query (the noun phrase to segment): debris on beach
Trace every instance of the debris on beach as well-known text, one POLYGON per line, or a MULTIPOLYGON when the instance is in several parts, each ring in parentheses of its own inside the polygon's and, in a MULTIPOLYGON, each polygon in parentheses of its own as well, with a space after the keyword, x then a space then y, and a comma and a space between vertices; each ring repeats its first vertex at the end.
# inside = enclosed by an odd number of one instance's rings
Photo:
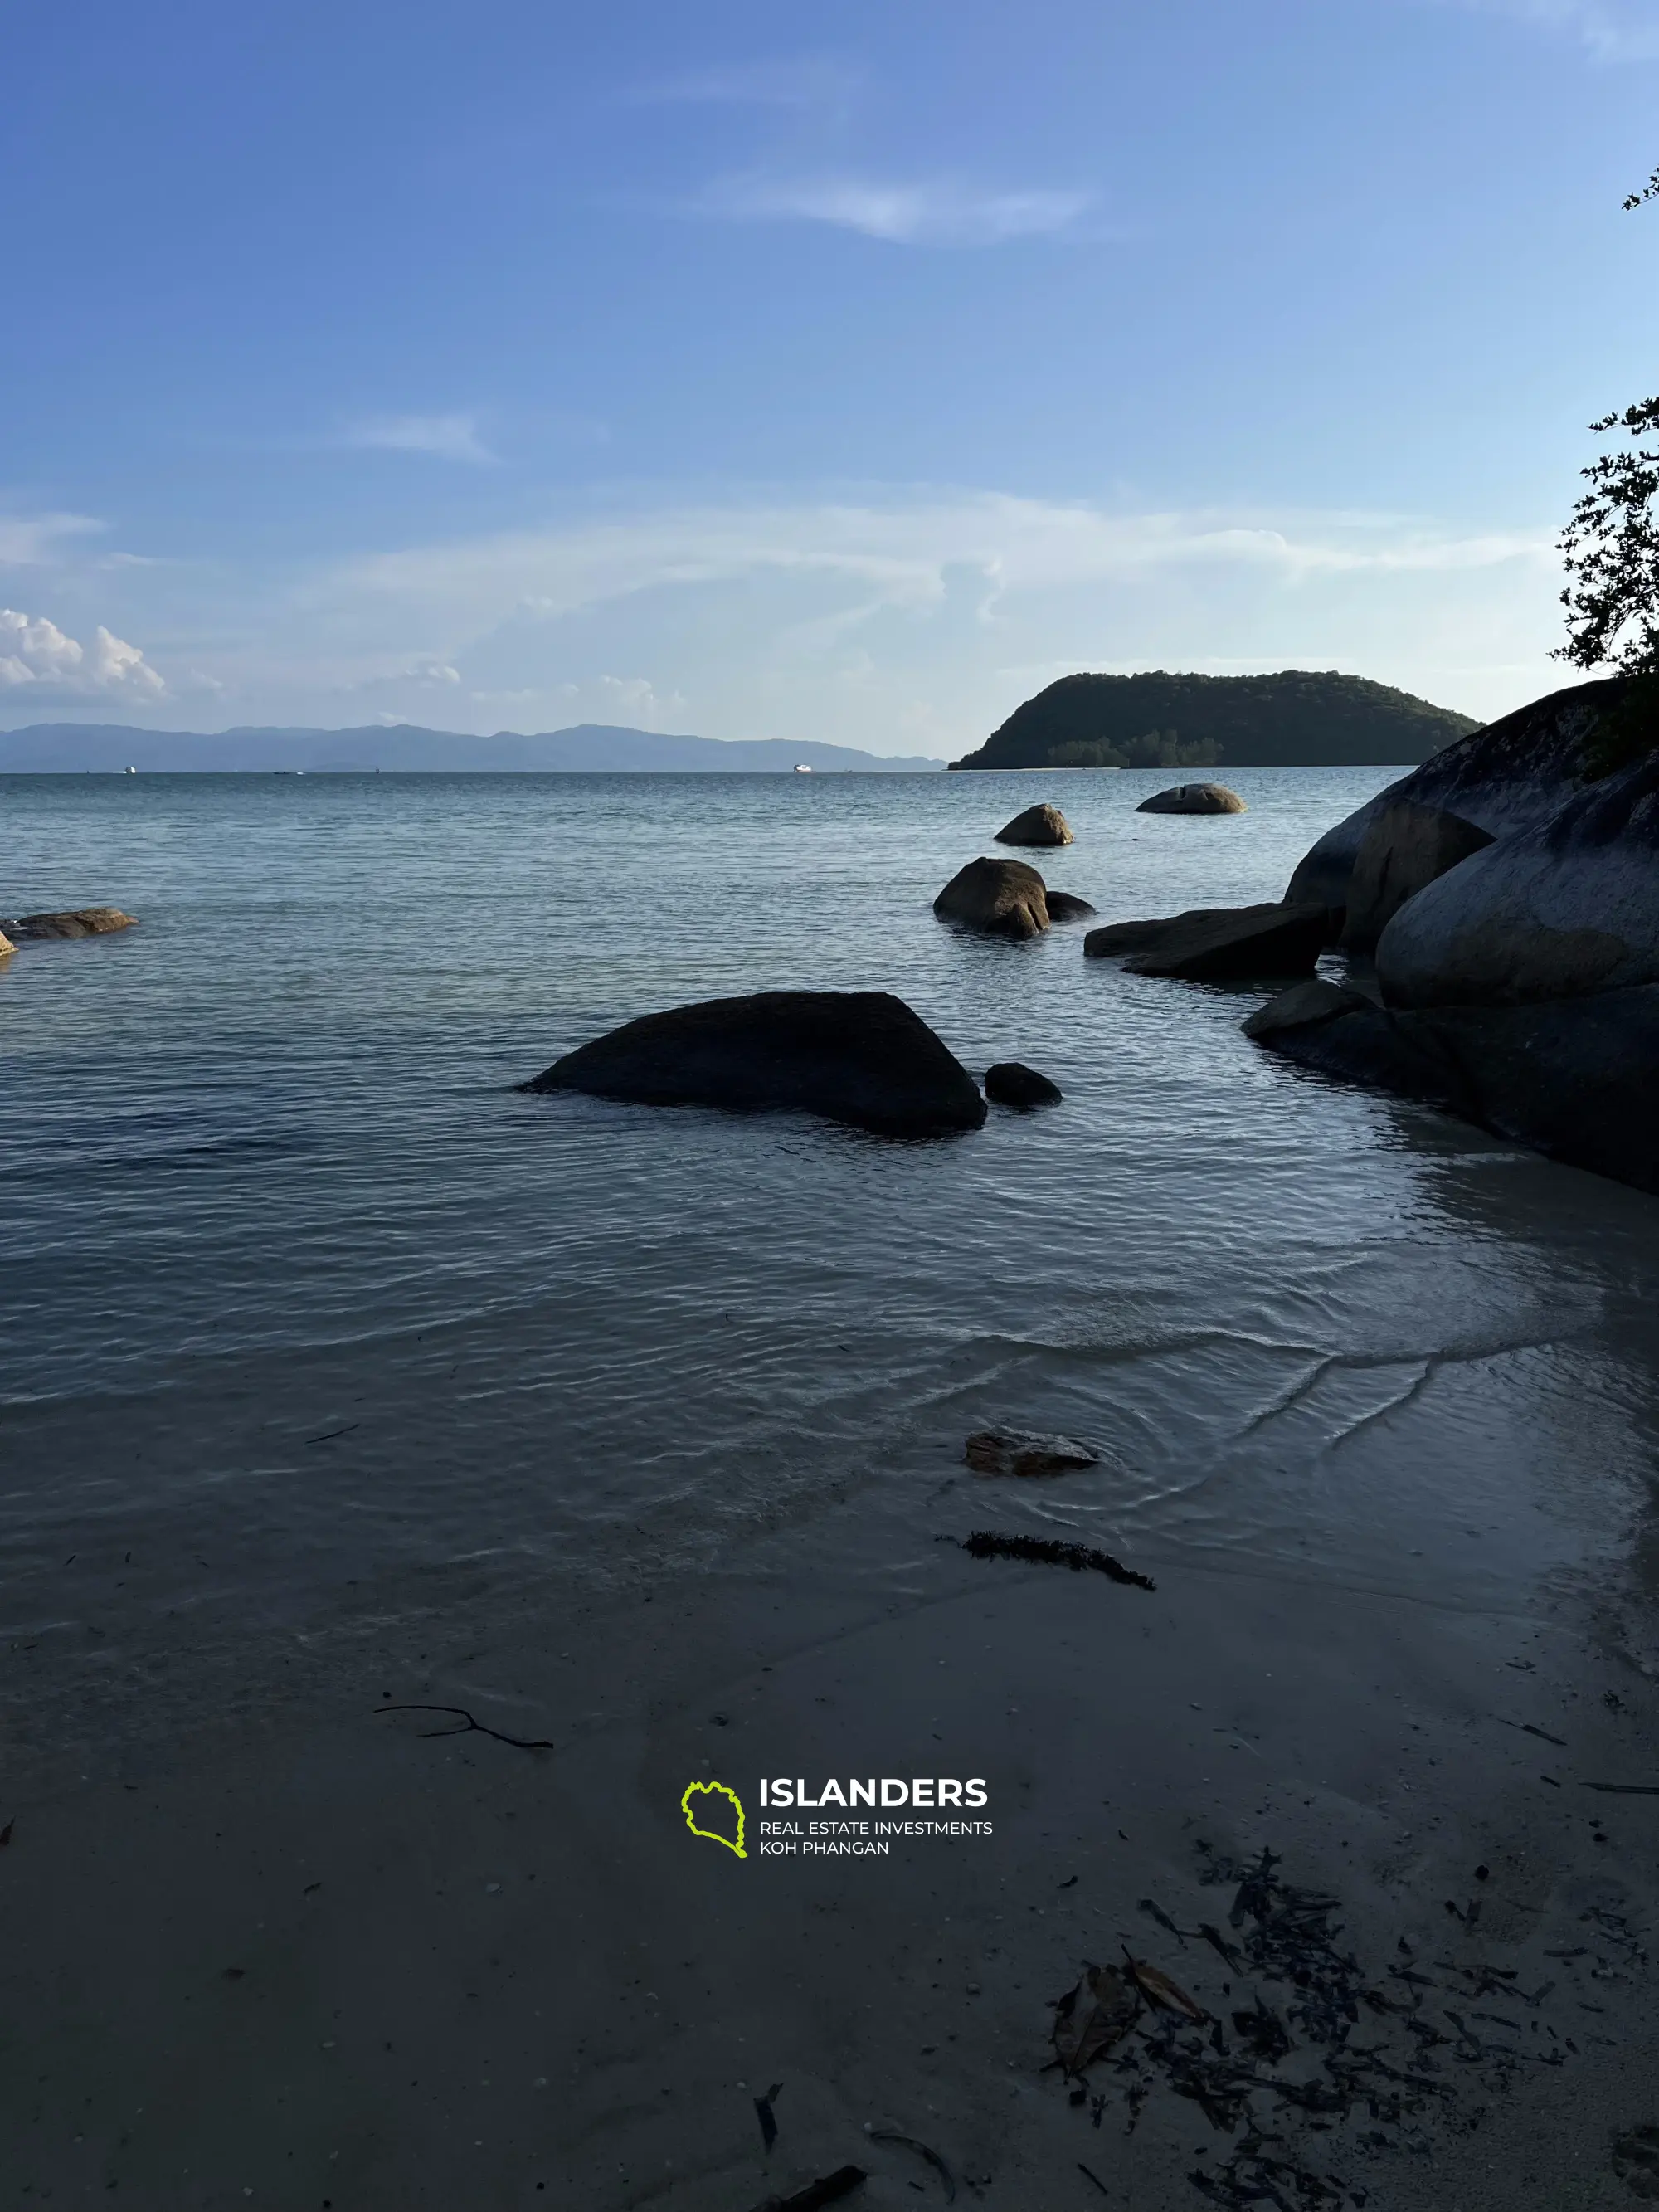
MULTIPOLYGON (((1210 2009, 1156 1966, 1125 1953, 1118 1966, 1085 1966, 1079 1983, 1054 2004, 1050 2040, 1073 2105, 1099 2130, 1121 2087, 1125 2133, 1133 2133, 1146 2101, 1160 2087, 1193 2105, 1229 2143, 1216 2163, 1187 2176, 1200 2195, 1232 2212, 1264 2205, 1286 2212, 1368 2204, 1370 2191, 1331 2166, 1396 2148, 1425 2151, 1428 2115, 1464 2130, 1480 2125, 1492 2100, 1516 2089, 1534 2068, 1560 2068, 1578 2045, 1551 2027, 1542 2010, 1558 1982, 1525 1988, 1518 1967, 1423 1956, 1402 1936, 1395 1956, 1379 1966, 1364 1965, 1343 1938, 1338 1897, 1286 1882, 1273 1850, 1240 1865, 1201 1844, 1200 1884, 1233 1887, 1225 1933, 1206 1921, 1188 1929, 1149 1898, 1141 1907, 1184 1948, 1190 1939, 1216 1951, 1228 2006, 1210 2009)), ((1581 1917, 1629 1964, 1645 1957, 1638 1936, 1619 1914, 1595 1907, 1581 1917)))
POLYGON ((778 2129, 773 2108, 775 2101, 781 2092, 782 2083, 773 2083, 763 2096, 753 2098, 753 2102, 763 2135, 764 2150, 769 2154, 777 2140, 778 2129))
POLYGON ((1089 1445, 1063 1436, 1015 1431, 1000 1427, 975 1431, 965 1440, 964 1464, 981 1474, 1031 1478, 1054 1475, 1098 1464, 1098 1455, 1089 1445))
POLYGON ((477 1720, 468 1710, 443 1705, 413 1703, 389 1703, 374 1710, 379 1714, 392 1712, 434 1712, 453 1717, 462 1723, 459 1727, 419 1731, 423 1740, 431 1740, 476 1731, 513 1747, 538 1751, 558 1748, 551 1740, 520 1740, 493 1729, 477 1720))
POLYGON ((866 2132, 872 2142, 901 2147, 915 2152, 939 2174, 946 2203, 954 2203, 957 2194, 955 2179, 949 2165, 941 2154, 918 2139, 899 2131, 878 2129, 866 2124, 866 2132))
POLYGON ((788 2197, 768 2197, 753 2212, 821 2212, 821 2209, 837 2202, 861 2186, 866 2177, 863 2169, 849 2164, 817 2180, 788 2197))
POLYGON ((1091 2063, 1129 2033, 1142 2013, 1140 1992, 1113 1966, 1100 1966, 1085 1964, 1082 1977, 1073 1989, 1054 2002, 1055 2017, 1051 2038, 1060 2068, 1068 2076, 1079 2077, 1091 2063))
POLYGON ((1154 1580, 1128 1568, 1113 1556, 1098 1549, 1076 1543, 980 1529, 960 1540, 945 1538, 940 1540, 955 1541, 972 1555, 980 1559, 1006 1558, 1026 1563, 1063 1565, 1075 1571, 1091 1571, 1103 1573, 1114 1581, 1152 1591, 1157 1588, 1154 1580))

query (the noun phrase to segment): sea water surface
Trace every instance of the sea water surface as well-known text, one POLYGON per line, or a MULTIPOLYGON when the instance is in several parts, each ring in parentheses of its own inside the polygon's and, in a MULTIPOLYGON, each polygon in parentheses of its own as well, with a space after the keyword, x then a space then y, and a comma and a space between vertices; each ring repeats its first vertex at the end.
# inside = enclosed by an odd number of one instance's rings
POLYGON ((1417 1590, 1444 1604, 1527 1604, 1540 1575, 1600 1573, 1646 1515, 1656 1375, 1644 1311, 1659 1289, 1659 1204, 1421 1109, 1334 1086, 1249 1045, 1238 1026, 1263 994, 1142 979, 1085 956, 1075 926, 1022 946, 959 936, 933 920, 931 897, 1020 805, 1052 798, 1076 828, 1073 848, 1028 856, 1108 921, 1279 896, 1306 846, 1399 770, 1237 770, 1248 813, 1211 819, 1137 813, 1164 775, 20 777, 0 779, 0 912, 109 902, 140 917, 121 937, 25 946, 0 971, 0 1095, 6 1134, 0 1313, 0 1646, 27 1656, 31 1698, 93 1707, 201 1674, 209 1650, 249 1677, 303 1648, 702 1566, 868 1492, 918 1545, 969 1428, 997 1419, 1085 1436, 1103 1451, 1099 1473, 998 1507, 1154 1559, 1184 1547, 1248 1570, 1417 1590), (888 1142, 814 1121, 526 1095, 514 1087, 571 1047, 636 1014, 702 997, 781 987, 896 991, 975 1071, 1013 1056, 1054 1077, 1065 1103, 931 1144, 888 1142))

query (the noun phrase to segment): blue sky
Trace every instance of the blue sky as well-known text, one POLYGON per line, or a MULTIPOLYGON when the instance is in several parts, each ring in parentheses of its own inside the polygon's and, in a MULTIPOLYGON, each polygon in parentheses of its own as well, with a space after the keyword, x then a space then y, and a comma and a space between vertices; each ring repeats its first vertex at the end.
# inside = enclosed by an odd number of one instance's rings
POLYGON ((1488 715, 1560 683, 1553 544, 1601 413, 1659 389, 1659 208, 1620 211, 1659 159, 1659 0, 844 0, 830 7, 504 0, 58 2, 9 19, 0 184, 15 220, 0 381, 0 724, 87 718, 180 726, 404 720, 477 732, 599 721, 951 755, 981 739, 1023 697, 1068 669, 1343 667, 1488 715))

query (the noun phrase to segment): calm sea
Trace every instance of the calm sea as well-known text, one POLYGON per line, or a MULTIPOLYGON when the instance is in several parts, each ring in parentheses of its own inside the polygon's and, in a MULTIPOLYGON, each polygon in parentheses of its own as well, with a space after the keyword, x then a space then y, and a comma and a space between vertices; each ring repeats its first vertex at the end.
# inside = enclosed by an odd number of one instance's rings
POLYGON ((84 1709, 201 1679, 207 1650, 253 1677, 279 1655, 525 1602, 540 1592, 720 1565, 768 1531, 846 1526, 863 1498, 884 1572, 927 1542, 967 1429, 995 1418, 1087 1436, 1106 1455, 1100 1474, 997 1505, 1155 1559, 1175 1550, 1472 1605, 1527 1601, 1539 1577, 1600 1571, 1644 1511, 1656 1382, 1640 1321, 1659 1287, 1659 1204, 1414 1109, 1333 1087, 1250 1047, 1237 1027, 1261 994, 1143 980, 1085 958, 1075 927, 1024 946, 960 939, 933 921, 931 896, 1017 807, 1048 796, 1067 811, 1078 842, 1040 864, 1110 920, 1278 896, 1304 848, 1395 770, 1237 771, 1246 815, 1193 820, 1133 811, 1162 775, 26 777, 0 779, 0 911, 111 902, 141 918, 118 939, 24 947, 0 974, 4 1233, 0 1292, 0 1644, 28 1655, 31 1710, 84 1709), (520 1095, 513 1086, 578 1042, 647 1009, 776 986, 890 989, 910 1001, 972 1070, 1018 1056, 1060 1082, 1062 1106, 934 1144, 891 1144, 813 1122, 520 1095))

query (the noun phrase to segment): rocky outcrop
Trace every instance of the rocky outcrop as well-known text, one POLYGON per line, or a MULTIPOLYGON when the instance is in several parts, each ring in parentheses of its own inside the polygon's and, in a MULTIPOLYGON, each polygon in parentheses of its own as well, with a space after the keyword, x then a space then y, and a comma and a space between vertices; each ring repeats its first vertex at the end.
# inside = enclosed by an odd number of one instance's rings
POLYGON ((987 1070, 984 1082, 985 1096, 994 1102, 1021 1111, 1060 1102, 1063 1093, 1050 1079, 1020 1062, 995 1063, 987 1070))
POLYGON ((1328 943, 1330 917, 1323 905, 1273 902, 1238 908, 1192 910, 1161 921, 1138 921, 1113 925, 1090 932, 1084 943, 1086 957, 1124 957, 1130 973, 1188 980, 1224 981, 1310 975, 1328 943))
POLYGON ((1024 940, 1048 930, 1050 918, 1043 879, 1037 871, 1023 862, 982 857, 967 864, 933 901, 933 911, 939 919, 969 930, 1024 940))
POLYGON ((1097 909, 1079 896, 1048 889, 1045 893, 1048 914, 1051 923, 1084 920, 1093 916, 1097 909))
POLYGON ((695 1004, 641 1018, 563 1056, 522 1088, 538 1092, 568 1091, 654 1105, 699 1104, 738 1111, 793 1110, 807 1112, 884 1134, 919 1137, 981 1127, 987 1108, 974 1081, 934 1032, 904 1002, 886 993, 773 992, 695 1004))
POLYGON ((1026 808, 995 834, 995 841, 1006 844, 1030 847, 1062 847, 1074 842, 1073 835, 1060 810, 1045 802, 1026 808))
POLYGON ((1237 814, 1248 811, 1244 802, 1236 793, 1214 782, 1199 782, 1176 787, 1142 800, 1136 811, 1205 815, 1237 814))
POLYGON ((994 1428, 974 1433, 965 1441, 964 1462, 981 1474, 1035 1478, 1055 1475, 1098 1464, 1098 1455, 1090 1446, 1066 1437, 994 1428))
POLYGON ((1385 1002, 1395 1008, 1537 1003, 1659 981, 1659 755, 1616 777, 1589 785, 1538 826, 1507 836, 1432 882, 1392 915, 1376 945, 1377 981, 1385 1002))
POLYGON ((1565 688, 1447 746, 1324 834, 1298 865, 1285 894, 1291 900, 1317 899, 1335 908, 1346 908, 1354 866, 1371 818, 1383 806, 1402 801, 1451 813, 1500 839, 1541 826, 1583 790, 1587 748, 1606 714, 1619 709, 1629 689, 1626 678, 1611 679, 1565 688))
POLYGON ((1260 1042, 1302 1066, 1441 1108, 1545 1154, 1648 1191, 1659 1193, 1659 1121, 1652 1104, 1659 1065, 1659 983, 1528 1005, 1437 1007, 1396 1012, 1370 1002, 1344 1006, 1304 1000, 1299 1018, 1288 994, 1252 1018, 1260 1042))
POLYGON ((1344 950, 1364 955, 1373 951, 1384 928, 1401 907, 1440 877, 1493 842, 1492 834, 1454 813, 1407 799, 1394 799, 1370 815, 1357 851, 1348 888, 1346 921, 1340 939, 1344 950))
POLYGON ((36 914, 8 920, 3 923, 3 930, 14 939, 72 939, 113 933, 135 926, 135 917, 110 907, 94 907, 82 909, 36 914))

